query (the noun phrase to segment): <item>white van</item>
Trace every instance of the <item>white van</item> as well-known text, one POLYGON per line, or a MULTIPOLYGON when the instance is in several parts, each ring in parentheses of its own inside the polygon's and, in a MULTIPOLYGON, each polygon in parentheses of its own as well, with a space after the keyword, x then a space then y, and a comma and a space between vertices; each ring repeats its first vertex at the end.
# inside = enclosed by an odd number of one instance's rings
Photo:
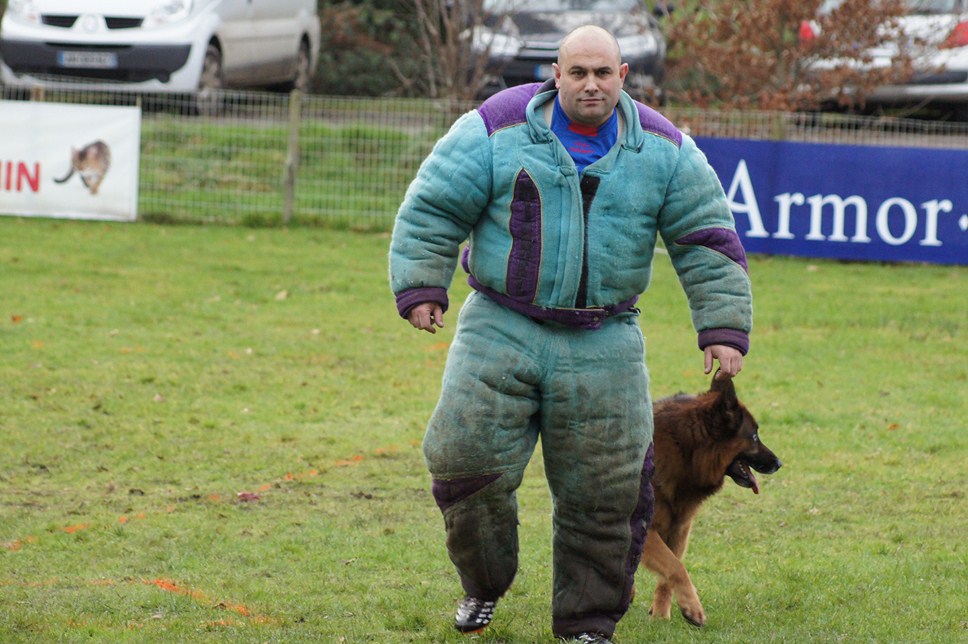
POLYGON ((282 84, 307 90, 320 48, 320 25, 316 10, 316 0, 87 0, 10 0, 0 28, 0 75, 5 84, 15 87, 82 87, 86 89, 207 94, 222 88, 265 87, 282 84))

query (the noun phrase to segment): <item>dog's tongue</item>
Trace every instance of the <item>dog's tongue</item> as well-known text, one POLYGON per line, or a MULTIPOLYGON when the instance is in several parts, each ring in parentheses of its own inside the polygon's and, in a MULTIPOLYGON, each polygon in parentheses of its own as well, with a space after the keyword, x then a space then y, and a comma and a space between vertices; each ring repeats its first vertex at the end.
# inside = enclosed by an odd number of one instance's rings
POLYGON ((740 460, 738 463, 743 474, 746 480, 749 484, 749 487, 754 494, 759 494, 759 488, 757 479, 750 465, 744 461, 740 460))

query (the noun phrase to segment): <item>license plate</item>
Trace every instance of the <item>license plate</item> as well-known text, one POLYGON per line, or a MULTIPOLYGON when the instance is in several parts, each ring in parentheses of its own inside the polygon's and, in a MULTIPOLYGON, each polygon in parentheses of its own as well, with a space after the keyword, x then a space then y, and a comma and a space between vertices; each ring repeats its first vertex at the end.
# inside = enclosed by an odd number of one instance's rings
POLYGON ((59 51, 58 54, 58 63, 61 67, 70 68, 103 69, 114 69, 118 67, 117 55, 112 52, 59 51))
POLYGON ((554 70, 551 64, 541 65, 536 66, 535 71, 535 78, 539 80, 546 80, 554 77, 554 70))

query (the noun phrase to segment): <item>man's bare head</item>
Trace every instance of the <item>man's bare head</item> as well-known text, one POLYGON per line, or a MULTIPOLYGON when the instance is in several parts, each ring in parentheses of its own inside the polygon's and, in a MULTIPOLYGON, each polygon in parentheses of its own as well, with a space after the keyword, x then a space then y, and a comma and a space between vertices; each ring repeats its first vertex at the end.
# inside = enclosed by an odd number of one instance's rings
POLYGON ((572 121, 596 127, 608 120, 619 100, 620 94, 629 65, 621 63, 621 52, 617 41, 611 33, 604 29, 593 25, 585 25, 574 30, 563 39, 559 47, 558 62, 554 65, 556 86, 559 90, 558 100, 565 112, 572 121))
POLYGON ((615 37, 606 29, 593 25, 584 25, 575 29, 565 36, 559 44, 558 57, 559 66, 563 56, 567 56, 576 50, 592 47, 601 52, 606 54, 610 49, 617 66, 621 61, 620 47, 615 37))

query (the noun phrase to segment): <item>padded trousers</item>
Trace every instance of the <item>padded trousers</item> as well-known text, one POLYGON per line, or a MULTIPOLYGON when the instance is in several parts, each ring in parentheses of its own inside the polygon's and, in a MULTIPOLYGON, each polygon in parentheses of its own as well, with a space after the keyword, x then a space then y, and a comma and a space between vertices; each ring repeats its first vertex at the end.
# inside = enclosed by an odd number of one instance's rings
POLYGON ((431 418, 422 447, 433 481, 433 494, 444 516, 448 552, 467 595, 494 601, 509 589, 518 567, 517 490, 539 439, 553 505, 553 570, 552 629, 559 638, 594 630, 610 636, 629 604, 647 524, 651 520, 652 422, 643 337, 634 314, 613 317, 596 330, 574 329, 534 320, 509 310, 474 291, 463 306, 445 368, 440 399, 431 418))

